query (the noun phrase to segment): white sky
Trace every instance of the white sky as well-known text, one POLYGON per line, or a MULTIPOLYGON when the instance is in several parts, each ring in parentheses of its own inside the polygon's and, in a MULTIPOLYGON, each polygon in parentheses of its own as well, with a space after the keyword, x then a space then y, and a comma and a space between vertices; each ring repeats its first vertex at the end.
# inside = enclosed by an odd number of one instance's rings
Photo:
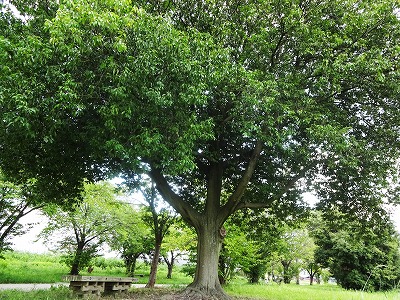
MULTIPOLYGON (((21 223, 24 224, 33 223, 37 223, 29 232, 21 236, 16 237, 12 240, 13 244, 13 249, 18 251, 39 253, 43 253, 48 252, 48 248, 40 241, 36 242, 37 236, 46 225, 48 219, 39 212, 35 211, 21 219, 21 223)), ((393 208, 392 215, 392 219, 396 226, 398 231, 400 232, 400 206, 398 206, 393 208)), ((312 206, 317 202, 316 196, 311 193, 305 193, 304 196, 305 200, 312 206)), ((111 256, 116 256, 116 254, 112 252, 111 256)))

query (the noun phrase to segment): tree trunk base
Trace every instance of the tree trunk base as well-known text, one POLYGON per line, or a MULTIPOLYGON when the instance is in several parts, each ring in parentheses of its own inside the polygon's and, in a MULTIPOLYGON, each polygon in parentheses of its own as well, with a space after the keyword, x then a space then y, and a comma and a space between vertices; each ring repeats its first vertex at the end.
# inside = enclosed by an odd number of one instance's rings
POLYGON ((161 300, 232 300, 232 298, 228 295, 221 289, 222 290, 216 289, 217 288, 213 289, 203 287, 195 286, 190 286, 186 288, 186 289, 179 293, 175 295, 167 295, 161 298, 161 300))

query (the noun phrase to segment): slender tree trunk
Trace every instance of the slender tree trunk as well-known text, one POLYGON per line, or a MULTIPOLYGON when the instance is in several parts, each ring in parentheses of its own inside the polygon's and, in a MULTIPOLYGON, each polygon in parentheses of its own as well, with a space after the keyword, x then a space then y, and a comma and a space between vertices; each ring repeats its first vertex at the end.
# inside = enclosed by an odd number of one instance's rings
POLYGON ((164 260, 166 263, 168 268, 167 279, 171 279, 172 277, 172 273, 175 259, 173 251, 171 251, 171 259, 169 260, 165 255, 164 260))
POLYGON ((78 243, 78 244, 73 261, 71 265, 70 275, 79 275, 80 268, 81 264, 81 259, 83 251, 84 246, 83 243, 78 243))
POLYGON ((146 283, 146 288, 154 288, 156 281, 157 272, 160 255, 161 244, 160 242, 156 242, 155 245, 155 249, 151 265, 151 268, 149 280, 147 284, 146 283))
POLYGON ((137 258, 140 256, 137 254, 128 254, 124 256, 124 260, 126 269, 126 274, 129 276, 133 277, 135 272, 137 258))

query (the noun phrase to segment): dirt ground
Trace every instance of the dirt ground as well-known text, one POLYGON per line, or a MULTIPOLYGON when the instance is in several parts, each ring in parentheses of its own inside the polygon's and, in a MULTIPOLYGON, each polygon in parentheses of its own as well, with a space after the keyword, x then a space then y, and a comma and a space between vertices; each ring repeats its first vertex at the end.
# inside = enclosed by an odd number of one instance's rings
MULTIPOLYGON (((166 288, 156 288, 151 290, 145 289, 138 289, 130 292, 126 294, 120 298, 118 296, 118 299, 125 300, 129 300, 133 299, 138 300, 165 300, 182 299, 179 296, 179 290, 172 289, 166 288)), ((232 300, 259 300, 259 299, 243 297, 232 297, 232 300)), ((117 299, 112 296, 109 299, 117 299)), ((109 298, 101 298, 103 299, 107 299, 109 298)))

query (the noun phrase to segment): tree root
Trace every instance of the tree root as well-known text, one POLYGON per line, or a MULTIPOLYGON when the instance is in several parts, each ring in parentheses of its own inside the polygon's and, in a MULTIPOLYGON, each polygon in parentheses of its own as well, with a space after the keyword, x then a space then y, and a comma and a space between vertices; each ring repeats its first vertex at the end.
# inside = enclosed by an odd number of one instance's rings
POLYGON ((183 291, 182 292, 175 295, 168 295, 161 297, 161 300, 231 300, 231 297, 227 295, 224 291, 220 291, 216 289, 209 289, 194 287, 192 286, 187 288, 183 291))

